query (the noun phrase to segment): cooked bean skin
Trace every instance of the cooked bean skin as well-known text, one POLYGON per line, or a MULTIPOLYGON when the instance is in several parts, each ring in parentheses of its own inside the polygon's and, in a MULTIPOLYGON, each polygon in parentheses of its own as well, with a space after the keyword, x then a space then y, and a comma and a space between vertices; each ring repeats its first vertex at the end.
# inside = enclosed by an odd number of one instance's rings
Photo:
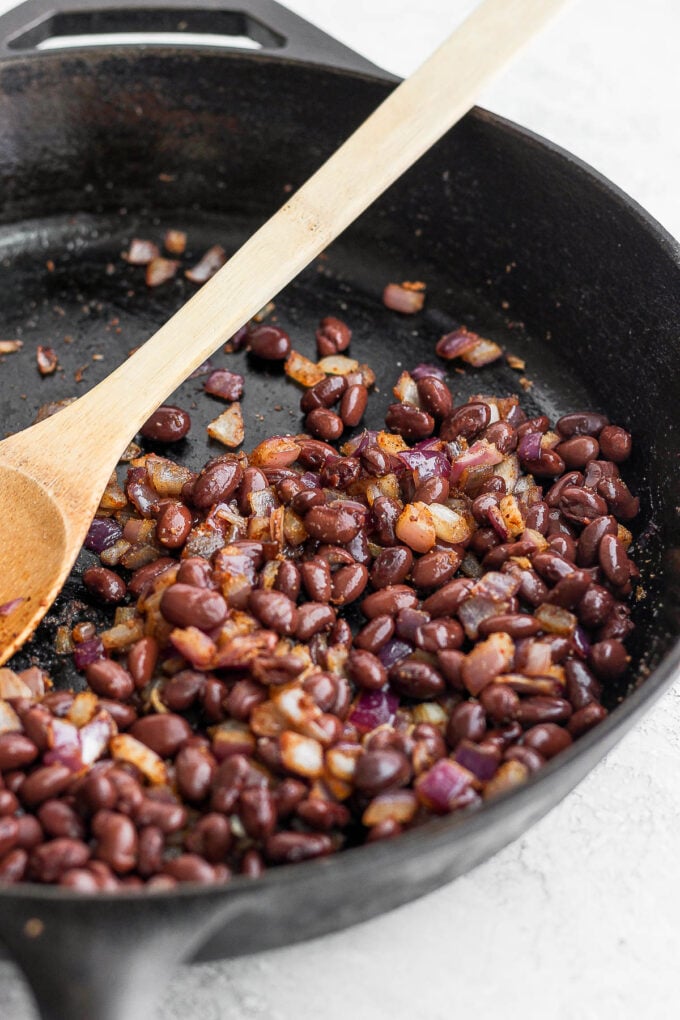
POLYGON ((261 324, 250 329, 248 337, 250 349, 257 357, 270 361, 284 360, 291 351, 291 341, 287 333, 281 328, 268 324, 261 324))
POLYGON ((174 443, 185 437, 191 428, 191 419, 187 412, 173 405, 162 405, 149 417, 140 430, 141 435, 145 438, 160 443, 174 443))

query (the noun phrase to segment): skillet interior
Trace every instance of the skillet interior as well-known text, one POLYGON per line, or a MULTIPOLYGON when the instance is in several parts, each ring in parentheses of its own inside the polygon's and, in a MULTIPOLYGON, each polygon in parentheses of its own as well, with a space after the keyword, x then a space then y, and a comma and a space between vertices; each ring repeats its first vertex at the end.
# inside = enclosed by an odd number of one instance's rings
MULTIPOLYGON (((357 338, 353 349, 380 371, 381 397, 373 400, 370 423, 380 418, 399 367, 431 355, 432 344, 443 330, 459 320, 497 339, 527 361, 527 375, 535 382, 524 405, 554 415, 581 406, 593 406, 634 431, 638 450, 626 476, 643 498, 644 533, 638 542, 648 596, 636 606, 641 675, 670 649, 677 626, 672 610, 677 523, 678 387, 671 368, 678 335, 677 262, 669 245, 637 211, 572 161, 529 136, 479 111, 462 123, 277 302, 277 314, 304 352, 311 353, 314 327, 321 316, 335 311, 348 317, 357 338), (427 312, 416 319, 400 319, 382 308, 379 296, 385 281, 416 277, 428 282, 427 312)), ((285 184, 298 184, 378 102, 389 86, 375 79, 262 58, 156 50, 62 55, 10 61, 0 69, 0 180, 4 290, 0 326, 4 337, 22 334, 24 350, 5 359, 0 403, 7 432, 29 424, 37 404, 79 392, 72 373, 87 362, 83 386, 94 383, 171 312, 188 292, 184 283, 147 294, 139 274, 118 259, 130 236, 160 236, 165 226, 187 228, 195 252, 219 241, 229 250, 282 201, 285 184), (37 341, 57 347, 65 375, 40 381, 31 352, 37 341), (121 321, 122 334, 105 328, 114 315, 121 321)), ((357 862, 361 852, 305 869, 313 890, 317 876, 362 876, 376 888, 369 901, 345 903, 346 889, 328 893, 332 916, 320 917, 317 903, 264 926, 260 902, 232 933, 217 934, 207 954, 244 951, 290 939, 290 916, 300 937, 345 924, 423 891, 469 867, 507 841, 566 792, 588 767, 578 750, 567 759, 575 768, 552 768, 532 805, 530 789, 463 824, 437 823, 399 846, 374 848, 363 860, 393 865, 400 891, 357 862), (515 820, 499 828, 503 807, 515 820)), ((244 408, 250 445, 272 430, 298 429, 297 393, 282 377, 249 374, 244 408)), ((200 379, 184 385, 176 400, 186 406, 196 398, 193 433, 181 454, 191 466, 206 460, 201 427, 218 409, 200 397, 200 379)), ((518 374, 504 366, 455 378, 456 393, 516 391, 518 374)), ((39 635, 15 660, 49 662, 53 622, 84 594, 75 582, 39 635)), ((605 749, 594 734, 587 741, 591 764, 605 749)), ((273 876, 261 885, 266 892, 296 884, 273 876)), ((70 680, 64 662, 51 663, 56 677, 70 680)), ((62 920, 73 911, 74 900, 63 898, 62 920)), ((122 916, 111 900, 110 917, 122 916)))

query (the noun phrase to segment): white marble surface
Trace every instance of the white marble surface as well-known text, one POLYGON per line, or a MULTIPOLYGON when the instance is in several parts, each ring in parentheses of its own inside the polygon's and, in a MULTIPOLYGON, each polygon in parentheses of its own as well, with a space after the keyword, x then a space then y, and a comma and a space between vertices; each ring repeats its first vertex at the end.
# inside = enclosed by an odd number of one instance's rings
MULTIPOLYGON (((161 1016, 197 1020, 344 1020, 349 1012, 363 1020, 441 1020, 472 1015, 478 1020, 576 1020, 667 1020, 678 1015, 680 935, 680 688, 677 684, 572 795, 521 839, 472 873, 420 901, 351 930, 310 943, 241 960, 183 969, 166 992, 161 1016)), ((680 236, 680 117, 680 73, 675 53, 680 35, 680 5, 674 0, 581 0, 563 15, 504 77, 485 93, 480 103, 527 125, 580 155, 629 192, 676 236, 680 236)), ((412 70, 473 5, 469 0, 291 0, 290 6, 383 66, 403 75, 412 70)), ((27 1020, 33 1015, 26 991, 9 964, 0 963, 0 1018, 27 1020)), ((0 12, 12 5, 0 0, 0 12)))

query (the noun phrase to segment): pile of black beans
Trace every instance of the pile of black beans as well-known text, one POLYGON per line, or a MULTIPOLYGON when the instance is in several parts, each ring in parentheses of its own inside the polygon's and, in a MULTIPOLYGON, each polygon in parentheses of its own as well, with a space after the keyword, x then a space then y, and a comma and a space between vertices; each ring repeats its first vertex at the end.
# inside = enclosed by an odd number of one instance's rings
MULTIPOLYGON (((524 414, 517 397, 476 396, 457 406, 440 369, 423 366, 401 378, 383 432, 361 432, 339 449, 330 443, 361 422, 369 390, 359 378, 329 375, 302 396, 306 433, 269 438, 252 452, 218 455, 197 474, 153 453, 132 460, 123 488, 112 482, 89 536, 102 561, 85 572, 83 581, 97 599, 117 607, 114 625, 102 634, 83 621, 68 635, 89 690, 55 692, 37 667, 16 675, 0 720, 0 881, 56 883, 76 890, 167 889, 180 882, 225 883, 235 874, 257 877, 266 867, 326 855, 361 842, 390 838, 437 815, 473 809, 518 785, 606 716, 601 692, 629 669, 630 598, 639 572, 627 552, 633 538, 627 526, 639 509, 618 468, 631 454, 631 435, 596 412, 571 412, 556 422, 524 414)), ((323 329, 324 353, 343 350, 344 333, 323 329)), ((267 332, 265 339, 279 358, 291 347, 267 332)), ((181 435, 188 418, 173 414, 181 435)))

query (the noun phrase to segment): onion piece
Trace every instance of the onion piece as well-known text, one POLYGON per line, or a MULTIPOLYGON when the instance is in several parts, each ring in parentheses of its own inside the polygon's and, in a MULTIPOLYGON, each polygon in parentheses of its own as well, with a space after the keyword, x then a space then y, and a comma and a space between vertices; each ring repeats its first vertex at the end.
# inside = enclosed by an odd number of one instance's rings
POLYGON ((494 599, 480 595, 474 595, 462 602, 457 611, 457 616, 465 631, 467 637, 473 641, 477 640, 479 624, 485 619, 501 614, 507 610, 509 603, 499 602, 494 599))
POLYGON ((323 380, 326 374, 322 368, 312 361, 304 356, 296 350, 292 350, 285 362, 284 367, 285 374, 295 381, 308 388, 312 387, 323 380))
POLYGON ((13 340, 0 340, 0 355, 4 355, 14 353, 20 350, 23 346, 23 341, 19 339, 15 339, 13 340))
POLYGON ((75 697, 65 718, 79 729, 92 719, 98 710, 99 700, 93 691, 87 690, 78 693, 75 697))
POLYGON ((200 285, 206 282, 215 275, 220 268, 225 264, 227 260, 226 253, 220 245, 214 245, 205 252, 198 263, 191 268, 185 271, 185 277, 192 282, 200 285))
POLYGON ((0 670, 0 699, 27 698, 32 698, 32 692, 28 686, 14 671, 7 667, 2 667, 0 670))
POLYGON ((153 751, 140 741, 128 734, 116 734, 109 739, 109 748, 111 755, 115 760, 128 762, 136 766, 153 785, 165 785, 168 781, 168 775, 166 767, 162 759, 153 751))
POLYGON ((10 615, 15 609, 25 601, 25 596, 19 596, 7 602, 0 606, 0 616, 3 617, 10 615))
POLYGON ((561 636, 570 636, 575 632, 578 621, 575 615, 560 606, 548 603, 543 603, 535 610, 534 614, 535 618, 539 621, 543 630, 549 633, 557 634, 561 636))
POLYGON ((323 747, 319 741, 290 730, 285 730, 280 734, 279 741, 282 765, 289 771, 307 778, 317 778, 323 774, 324 756, 323 747))
POLYGON ((146 268, 145 281, 148 287, 154 288, 174 278, 177 272, 180 263, 177 260, 169 259, 159 256, 150 261, 146 268))
POLYGON ((498 571, 487 571, 475 584, 471 590, 471 597, 479 596, 499 602, 509 599, 516 594, 520 586, 520 580, 511 574, 498 571))
POLYGON ((359 369, 359 362, 352 358, 340 354, 328 356, 320 360, 317 367, 326 374, 344 376, 359 369))
POLYGON ((184 628, 174 628, 170 634, 170 640, 174 648, 191 663, 193 667, 199 670, 208 669, 214 660, 216 652, 216 646, 210 637, 195 627, 191 626, 184 628))
POLYGON ((420 407, 420 400, 415 380, 412 377, 408 372, 404 371, 401 374, 397 382, 393 388, 393 394, 400 402, 420 407))
POLYGON ((157 494, 164 497, 176 497, 180 496, 185 485, 192 480, 193 474, 189 469, 168 459, 153 455, 146 458, 146 468, 149 482, 157 494))
POLYGON ((390 283, 386 286, 383 292, 383 302, 387 308, 402 314, 414 314, 422 310, 424 305, 426 285, 419 281, 413 282, 405 281, 400 284, 390 283))
POLYGON ((232 449, 238 447, 243 441, 245 437, 245 431, 240 402, 234 402, 215 419, 208 424, 207 429, 208 435, 228 448, 232 449))
POLYGON ((442 758, 416 780, 415 789, 419 801, 430 810, 439 814, 444 814, 454 810, 468 801, 466 796, 474 781, 474 776, 469 770, 451 759, 442 758))
POLYGON ((503 349, 496 343, 487 339, 480 338, 474 346, 461 354, 461 359, 467 363, 474 367, 482 367, 499 359, 503 353, 503 349))
POLYGON ((81 771, 84 766, 82 755, 82 750, 80 732, 73 724, 65 720, 53 717, 50 721, 48 734, 49 750, 44 754, 43 759, 46 765, 57 763, 64 765, 72 771, 77 772, 81 771))
POLYGON ((572 638, 572 644, 574 649, 581 658, 587 658, 590 652, 591 645, 583 628, 579 623, 575 629, 572 638))
POLYGON ((428 505, 436 536, 439 541, 455 544, 463 543, 469 540, 472 534, 473 530, 465 516, 440 503, 433 503, 428 505))
POLYGON ((382 725, 389 724, 391 725, 394 721, 399 703, 398 697, 391 692, 383 689, 376 691, 365 691, 360 694, 354 705, 348 721, 354 725, 360 733, 367 733, 382 725))
POLYGON ((441 337, 437 343, 435 348, 437 355, 447 360, 451 360, 462 355, 465 352, 471 349, 477 344, 479 337, 475 333, 468 331, 465 327, 461 327, 441 337))
POLYGON ((91 765, 103 755, 107 749, 110 739, 118 731, 113 719, 107 711, 101 710, 87 723, 79 731, 81 750, 81 757, 84 765, 91 765))
POLYGON ((500 463, 495 466, 494 470, 494 474, 499 476, 505 481, 507 493, 512 493, 517 485, 520 475, 520 466, 519 459, 514 453, 503 458, 500 463))
POLYGON ((58 366, 58 358, 56 353, 53 348, 48 346, 38 345, 36 352, 36 359, 38 370, 42 376, 50 375, 54 373, 58 366))
POLYGON ((418 800, 416 795, 412 790, 402 789, 393 790, 380 794, 373 798, 364 812, 362 818, 362 824, 370 828, 371 827, 385 821, 394 821, 400 824, 408 824, 414 817, 418 808, 418 800))
POLYGON ((488 781, 496 772, 500 763, 500 751, 494 747, 481 747, 469 740, 463 739, 456 748, 455 761, 469 771, 480 781, 488 781))
POLYGON ((411 377, 416 381, 429 377, 434 377, 442 381, 446 378, 446 374, 444 370, 438 366, 427 363, 420 363, 411 370, 411 377))
POLYGON ((20 719, 11 705, 6 700, 0 700, 0 734, 16 732, 23 732, 23 726, 20 719))
POLYGON ((99 636, 98 636, 75 646, 73 653, 73 659, 76 669, 80 670, 84 670, 86 666, 105 657, 104 647, 99 636))
POLYGON ((455 456, 451 466, 450 480, 454 485, 463 478, 464 473, 475 467, 495 467, 503 462, 504 457, 494 444, 482 439, 474 442, 469 449, 455 456))
POLYGON ((517 453, 522 460, 529 461, 539 459, 541 452, 541 433, 536 431, 528 431, 522 435, 517 448, 517 453))
POLYGON ((414 448, 410 450, 397 452, 397 456, 400 461, 414 472, 414 480, 419 484, 431 477, 447 478, 450 472, 450 463, 445 454, 432 450, 423 450, 414 448))
POLYGON ((393 638, 384 645, 377 653, 382 665, 387 669, 412 653, 414 649, 412 645, 399 639, 393 638))
POLYGON ((499 767, 498 771, 485 786, 483 792, 484 799, 490 799, 501 794, 505 793, 526 782, 530 774, 527 766, 517 760, 510 760, 505 762, 499 767))
POLYGON ((160 255, 160 251, 158 245, 148 239, 132 238, 128 251, 122 255, 123 259, 131 265, 145 266, 160 255))
POLYGON ((431 505, 419 501, 405 505, 395 525, 395 536, 402 542, 418 553, 424 553, 429 551, 435 543, 437 535, 433 510, 435 504, 431 505))
POLYGON ((211 372, 204 384, 204 392, 211 395, 230 402, 239 400, 243 393, 244 380, 242 375, 230 371, 225 369, 217 369, 211 372))
POLYGON ((175 229, 168 229, 165 234, 164 239, 164 247, 171 255, 182 255, 185 251, 187 239, 187 234, 183 231, 175 229))

